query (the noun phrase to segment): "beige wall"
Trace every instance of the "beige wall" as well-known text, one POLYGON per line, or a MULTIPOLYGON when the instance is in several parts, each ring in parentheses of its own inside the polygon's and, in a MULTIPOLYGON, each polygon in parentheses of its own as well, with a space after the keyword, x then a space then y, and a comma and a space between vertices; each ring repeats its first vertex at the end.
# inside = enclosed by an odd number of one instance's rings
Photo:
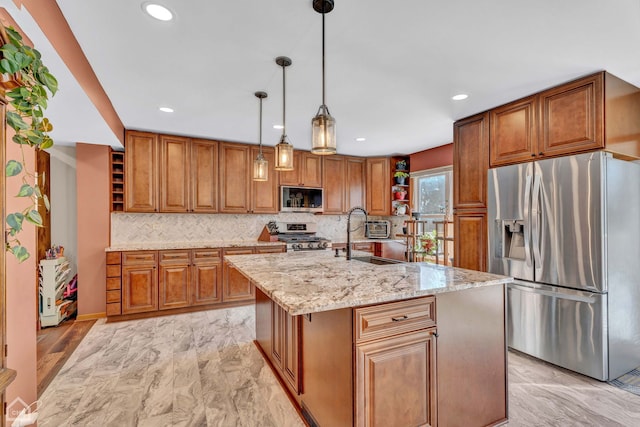
MULTIPOLYGON (((37 320, 36 295, 37 266, 36 251, 36 227, 25 222, 23 230, 19 235, 19 241, 24 245, 32 256, 20 264, 11 254, 6 254, 6 329, 8 350, 7 367, 17 371, 17 377, 7 390, 6 400, 9 404, 18 397, 28 405, 37 400, 37 385, 36 368, 37 364, 36 335, 37 320)), ((21 179, 17 177, 7 178, 6 187, 6 213, 20 211, 30 203, 27 199, 13 197, 18 193, 21 183, 21 179)), ((7 128, 6 160, 21 159, 20 146, 10 141, 13 135, 12 130, 7 128)), ((27 162, 27 170, 33 171, 35 167, 35 155, 33 149, 25 148, 25 158, 27 162)))
POLYGON ((106 289, 106 279, 105 248, 109 246, 109 156, 110 150, 108 146, 78 143, 76 147, 77 199, 77 219, 78 253, 77 257, 78 279, 78 316, 87 316, 104 314, 106 309, 105 293, 106 289))

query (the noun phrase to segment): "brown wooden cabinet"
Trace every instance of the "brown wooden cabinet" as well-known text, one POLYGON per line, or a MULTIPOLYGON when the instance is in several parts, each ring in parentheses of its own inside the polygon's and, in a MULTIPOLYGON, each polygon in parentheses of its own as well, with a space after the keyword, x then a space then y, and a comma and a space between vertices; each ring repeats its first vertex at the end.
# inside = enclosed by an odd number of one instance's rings
POLYGON ((158 310, 158 289, 157 260, 157 251, 140 251, 138 252, 124 252, 122 255, 122 314, 130 314, 154 311, 158 310))
POLYGON ((345 212, 346 212, 355 207, 364 207, 366 204, 366 175, 365 158, 357 157, 345 157, 346 167, 346 189, 345 193, 346 198, 345 207, 345 212))
MULTIPOLYGON (((251 283, 250 280, 240 273, 236 268, 225 262, 224 267, 223 301, 244 301, 254 299, 255 295, 254 287, 251 283)), ((249 247, 245 247, 243 248, 228 248, 224 249, 224 255, 236 255, 251 254, 255 253, 253 248, 249 247)))
POLYGON ((121 314, 122 277, 121 253, 119 252, 108 252, 106 256, 106 312, 107 316, 117 315, 121 314))
POLYGON ((124 211, 124 196, 125 190, 124 185, 124 178, 125 174, 124 165, 124 151, 119 151, 111 150, 110 155, 110 171, 111 207, 111 212, 120 212, 124 211))
POLYGON ((191 211, 198 213, 213 213, 218 212, 218 142, 210 140, 194 139, 191 142, 191 157, 190 161, 191 179, 190 189, 191 211))
MULTIPOLYGON (((263 157, 268 161, 268 181, 254 181, 252 176, 250 176, 251 184, 251 196, 250 213, 276 213, 279 211, 278 181, 278 171, 274 170, 275 164, 275 149, 271 147, 262 147, 263 157)), ((249 171, 253 174, 253 163, 259 152, 259 147, 252 147, 251 151, 249 171)))
POLYGON ((323 186, 322 176, 323 177, 323 157, 310 153, 312 152, 295 150, 294 153, 294 170, 290 171, 284 171, 279 173, 279 181, 280 185, 294 186, 315 187, 319 188, 323 186))
POLYGON ((366 209, 370 215, 391 215, 391 205, 390 172, 389 158, 385 157, 379 157, 375 158, 366 158, 366 209))
POLYGON ((169 250, 159 252, 159 261, 158 294, 159 298, 158 305, 158 310, 186 307, 190 305, 191 271, 191 255, 189 250, 169 250))
POLYGON ((158 212, 158 135, 153 133, 134 131, 127 131, 126 136, 125 163, 126 178, 125 183, 125 212, 158 212))
POLYGON ((347 180, 345 157, 336 155, 325 158, 323 167, 324 199, 323 213, 328 214, 343 214, 346 210, 346 189, 349 184, 347 180))
POLYGON ((160 157, 159 169, 160 187, 160 212, 190 212, 190 199, 189 195, 190 191, 190 139, 185 137, 172 136, 168 135, 159 135, 160 157))
POLYGON ((192 294, 191 305, 203 305, 207 304, 218 303, 222 301, 222 249, 200 249, 192 251, 192 269, 191 284, 192 294))
POLYGON ((406 334, 394 336, 384 339, 356 345, 356 426, 386 427, 391 426, 432 426, 436 424, 436 382, 435 359, 435 328, 406 334))
POLYGON ((487 267, 487 217, 486 210, 477 212, 463 212, 454 214, 454 236, 456 236, 454 243, 454 266, 479 271, 486 271, 487 267))
POLYGON ((250 170, 249 166, 250 154, 250 146, 242 144, 228 143, 220 143, 219 157, 220 155, 220 212, 229 213, 246 213, 250 211, 250 170))
POLYGON ((467 209, 486 209, 487 173, 489 166, 489 113, 483 113, 454 123, 454 161, 453 174, 454 196, 454 210, 467 209))
POLYGON ((490 115, 490 163, 492 167, 505 164, 530 161, 538 152, 538 109, 537 96, 531 96, 491 110, 490 115))

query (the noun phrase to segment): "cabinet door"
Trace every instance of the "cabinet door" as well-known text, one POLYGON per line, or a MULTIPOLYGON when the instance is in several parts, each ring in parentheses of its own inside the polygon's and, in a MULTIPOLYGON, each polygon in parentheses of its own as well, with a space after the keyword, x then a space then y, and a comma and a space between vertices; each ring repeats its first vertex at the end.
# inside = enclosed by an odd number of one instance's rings
POLYGON ((301 185, 308 187, 322 187, 323 183, 322 178, 322 173, 323 157, 309 152, 302 152, 300 157, 301 167, 301 185))
POLYGON ((542 130, 540 151, 539 155, 552 156, 575 153, 581 151, 604 148, 603 124, 604 120, 603 103, 603 74, 599 73, 540 93, 541 126, 542 130))
POLYGON ((154 311, 158 310, 158 284, 156 267, 147 265, 125 265, 122 270, 122 314, 129 314, 154 311))
POLYGON ((492 167, 506 164, 530 161, 538 152, 537 127, 537 106, 536 97, 532 96, 491 110, 490 117, 491 130, 490 135, 490 163, 492 167))
MULTIPOLYGON (((253 181, 253 177, 251 177, 251 213, 278 213, 279 209, 278 202, 278 179, 277 172, 274 168, 275 164, 275 150, 270 147, 262 147, 263 155, 268 163, 268 181, 253 181)), ((259 152, 258 146, 251 149, 251 162, 250 173, 253 174, 253 162, 259 152)))
POLYGON ((160 261, 159 276, 159 301, 158 305, 160 310, 185 307, 189 305, 190 301, 190 284, 191 280, 190 251, 161 251, 159 254, 160 261))
POLYGON ((300 362, 300 353, 299 349, 301 345, 300 338, 301 316, 292 316, 280 308, 283 312, 282 320, 284 321, 284 358, 282 368, 283 373, 286 379, 289 384, 298 395, 301 392, 300 387, 300 378, 299 374, 300 362))
POLYGON ((454 125, 454 161, 453 165, 454 209, 473 208, 486 208, 486 185, 489 162, 489 112, 458 121, 454 125))
POLYGON ((276 303, 272 301, 272 327, 271 334, 272 338, 271 359, 274 365, 282 372, 283 366, 285 347, 285 323, 284 318, 286 314, 284 310, 276 303))
POLYGON ((194 139, 191 143, 191 212, 214 213, 218 211, 218 143, 215 141, 194 139))
POLYGON ((487 245, 487 217, 485 212, 477 212, 475 213, 458 213, 454 214, 454 236, 456 236, 454 242, 454 266, 462 268, 480 271, 486 271, 487 245))
POLYGON ((346 172, 345 187, 346 191, 345 212, 354 207, 364 207, 366 203, 365 180, 365 158, 350 157, 346 157, 346 172))
POLYGON ((194 260, 192 278, 192 305, 201 305, 222 302, 221 288, 222 268, 221 257, 216 261, 212 259, 196 260, 196 251, 194 251, 194 260))
POLYGON ((301 156, 302 152, 294 149, 294 155, 293 160, 294 166, 294 170, 290 171, 279 171, 279 181, 280 185, 291 186, 296 186, 301 185, 302 181, 301 166, 301 156))
POLYGON ((226 143, 221 143, 220 146, 220 212, 229 213, 247 213, 250 209, 250 182, 249 163, 250 149, 249 145, 226 143))
MULTIPOLYGON (((224 280, 223 301, 251 301, 255 295, 254 288, 250 281, 235 268, 225 262, 224 265, 224 280)), ((233 248, 224 250, 224 255, 235 255, 250 254, 254 253, 253 248, 233 248)))
POLYGON ((389 158, 384 157, 382 158, 370 158, 366 159, 366 209, 370 215, 390 215, 391 208, 390 185, 389 158))
POLYGON ((190 164, 190 139, 183 137, 160 135, 160 166, 159 170, 160 180, 160 212, 188 212, 190 209, 189 198, 190 174, 189 168, 190 164))
POLYGON ((125 211, 130 212, 156 212, 158 209, 158 177, 157 168, 158 164, 157 143, 157 135, 151 133, 132 131, 127 131, 126 137, 125 160, 125 168, 126 172, 125 177, 125 211))
POLYGON ((324 193, 323 194, 323 213, 328 214, 341 214, 345 212, 345 189, 348 185, 348 178, 346 174, 346 166, 345 159, 341 156, 332 156, 324 159, 323 170, 324 193))
POLYGON ((370 342, 356 346, 356 426, 361 427, 367 426, 394 427, 435 425, 436 416, 435 340, 433 336, 435 330, 430 329, 370 342))

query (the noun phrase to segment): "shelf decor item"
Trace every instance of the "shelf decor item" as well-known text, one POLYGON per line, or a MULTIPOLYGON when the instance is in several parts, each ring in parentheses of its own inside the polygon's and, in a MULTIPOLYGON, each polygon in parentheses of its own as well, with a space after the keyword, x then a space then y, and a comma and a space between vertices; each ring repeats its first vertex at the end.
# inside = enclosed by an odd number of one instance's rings
MULTIPOLYGON (((0 36, 5 43, 0 49, 0 74, 3 74, 3 86, 12 88, 5 93, 12 108, 6 112, 6 122, 15 132, 12 140, 23 148, 28 146, 38 150, 44 150, 53 146, 53 141, 49 134, 54 128, 44 115, 50 94, 54 96, 58 89, 58 82, 43 63, 39 51, 24 44, 22 37, 14 28, 0 25, 0 36), (7 80, 6 76, 15 76, 7 80)), ((22 185, 16 197, 30 198, 32 203, 20 212, 9 213, 6 217, 6 245, 5 250, 10 252, 21 262, 29 258, 29 253, 16 236, 22 229, 25 220, 39 227, 43 226, 43 221, 37 207, 41 202, 49 210, 49 201, 36 182, 36 174, 26 170, 24 153, 21 160, 9 160, 5 166, 5 177, 22 176, 22 185)))
POLYGON ((336 137, 336 124, 335 120, 330 114, 327 106, 325 102, 325 96, 326 92, 325 87, 325 14, 331 12, 334 7, 334 0, 313 0, 313 7, 315 11, 322 14, 322 103, 318 110, 316 115, 312 120, 312 147, 311 152, 315 154, 326 155, 336 154, 336 148, 337 144, 336 137))
POLYGON ((396 170, 402 171, 406 170, 406 161, 404 160, 398 160, 400 161, 396 161, 396 170))
POLYGON ((408 176, 409 178, 409 174, 405 172, 401 171, 398 171, 394 173, 394 177, 397 185, 405 185, 405 181, 408 176))
POLYGON ((260 100, 259 117, 259 153, 254 161, 253 178, 254 181, 268 181, 268 163, 263 154, 262 149, 262 105, 263 99, 268 96, 266 92, 262 91, 259 91, 254 94, 260 100))
POLYGON ((404 200, 406 195, 407 195, 407 191, 403 190, 399 190, 398 189, 394 190, 394 199, 397 200, 404 200))
POLYGON ((287 141, 286 128, 286 97, 285 74, 285 68, 291 65, 292 61, 290 58, 283 56, 275 58, 275 62, 282 67, 283 85, 283 132, 280 141, 275 148, 275 156, 276 158, 275 169, 281 171, 290 171, 294 170, 293 157, 293 146, 287 141))

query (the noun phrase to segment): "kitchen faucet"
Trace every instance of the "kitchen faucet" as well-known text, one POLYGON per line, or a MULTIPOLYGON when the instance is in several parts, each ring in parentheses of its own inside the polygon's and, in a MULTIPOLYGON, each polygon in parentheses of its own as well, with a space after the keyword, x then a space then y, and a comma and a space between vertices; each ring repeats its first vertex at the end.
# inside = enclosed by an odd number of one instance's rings
POLYGON ((346 256, 346 260, 351 260, 351 240, 350 236, 352 231, 356 231, 359 227, 351 231, 350 220, 351 222, 351 216, 354 211, 359 210, 363 212, 365 216, 365 224, 368 218, 368 213, 364 208, 360 207, 355 207, 350 209, 348 213, 347 224, 347 233, 346 256))

